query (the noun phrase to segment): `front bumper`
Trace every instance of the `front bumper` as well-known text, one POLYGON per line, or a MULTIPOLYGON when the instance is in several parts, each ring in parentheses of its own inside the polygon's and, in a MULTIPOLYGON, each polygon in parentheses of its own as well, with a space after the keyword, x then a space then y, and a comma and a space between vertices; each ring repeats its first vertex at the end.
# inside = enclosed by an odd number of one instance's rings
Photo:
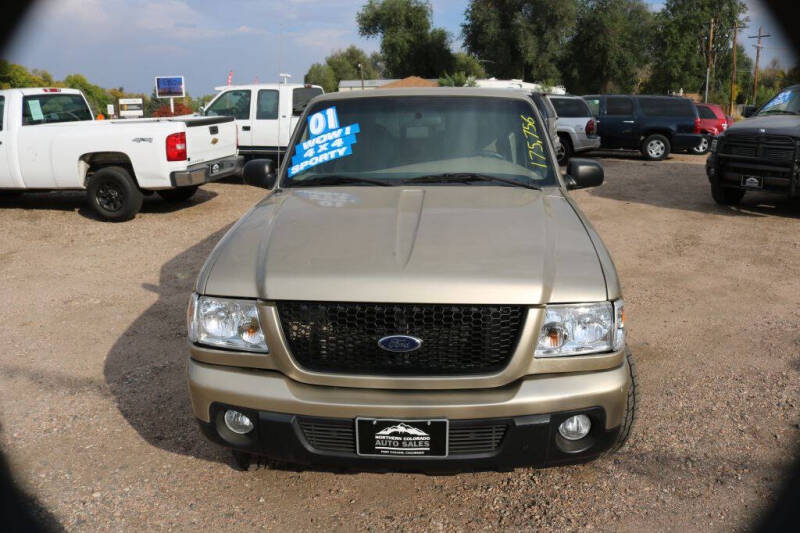
POLYGON ((170 182, 173 187, 183 187, 199 185, 224 178, 237 173, 241 170, 243 157, 239 156, 232 156, 214 160, 190 166, 185 170, 170 172, 170 182))
POLYGON ((531 376, 499 388, 466 390, 409 390, 361 389, 312 385, 296 382, 277 372, 212 365, 190 360, 188 367, 189 388, 194 413, 206 435, 213 441, 226 446, 301 464, 316 463, 385 466, 389 468, 428 468, 434 463, 461 468, 470 467, 503 468, 526 464, 540 465, 579 461, 594 457, 613 445, 623 420, 630 381, 630 372, 626 362, 614 369, 593 372, 531 376), (310 445, 301 427, 303 421, 320 419, 351 426, 356 417, 404 419, 424 419, 447 418, 453 428, 484 423, 505 424, 506 430, 502 442, 497 449, 464 455, 452 454, 443 458, 400 459, 357 456, 354 452, 321 450, 310 445), (555 429, 570 413, 588 413, 594 422, 587 447, 566 450, 559 447, 555 429), (219 413, 226 406, 245 412, 259 422, 251 438, 226 436, 219 413))

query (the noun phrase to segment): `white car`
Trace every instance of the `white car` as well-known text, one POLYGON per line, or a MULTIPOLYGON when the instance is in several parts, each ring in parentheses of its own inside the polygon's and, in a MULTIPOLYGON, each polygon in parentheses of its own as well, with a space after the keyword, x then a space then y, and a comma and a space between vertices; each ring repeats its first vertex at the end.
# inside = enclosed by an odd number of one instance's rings
POLYGON ((548 98, 557 112, 558 117, 556 127, 560 145, 557 149, 557 156, 559 165, 565 165, 574 154, 599 149, 602 140, 598 135, 597 121, 594 117, 588 105, 582 98, 575 96, 550 94, 548 98))
POLYGON ((236 121, 238 138, 239 154, 248 159, 256 157, 276 159, 284 154, 290 137, 296 126, 299 118, 309 101, 313 98, 324 93, 323 89, 319 86, 304 84, 272 83, 274 84, 258 84, 225 86, 215 88, 220 92, 203 110, 204 116, 232 116, 236 121))
POLYGON ((0 193, 73 189, 87 190, 89 203, 102 218, 115 221, 129 220, 140 210, 144 196, 155 192, 168 201, 183 201, 192 196, 200 184, 230 175, 238 170, 235 125, 231 117, 206 118, 200 117, 95 121, 88 103, 80 91, 66 88, 27 88, 0 91, 0 193))

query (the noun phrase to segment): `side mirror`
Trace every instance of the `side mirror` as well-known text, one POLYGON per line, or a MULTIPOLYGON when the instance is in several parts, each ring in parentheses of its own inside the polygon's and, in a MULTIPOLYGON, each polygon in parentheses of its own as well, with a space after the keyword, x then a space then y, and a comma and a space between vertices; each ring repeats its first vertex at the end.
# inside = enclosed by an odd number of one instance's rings
POLYGON ((756 110, 756 106, 750 105, 748 105, 743 107, 742 112, 742 116, 746 118, 750 117, 755 114, 756 110))
POLYGON ((276 179, 276 175, 273 161, 269 159, 253 159, 245 164, 242 174, 244 183, 256 187, 268 189, 272 189, 275 184, 276 179))
POLYGON ((598 186, 602 184, 604 180, 604 171, 602 165, 591 159, 577 158, 573 158, 568 161, 567 166, 566 178, 569 189, 578 189, 598 186))
POLYGON ((205 106, 202 105, 198 107, 198 113, 202 115, 205 111, 205 106))

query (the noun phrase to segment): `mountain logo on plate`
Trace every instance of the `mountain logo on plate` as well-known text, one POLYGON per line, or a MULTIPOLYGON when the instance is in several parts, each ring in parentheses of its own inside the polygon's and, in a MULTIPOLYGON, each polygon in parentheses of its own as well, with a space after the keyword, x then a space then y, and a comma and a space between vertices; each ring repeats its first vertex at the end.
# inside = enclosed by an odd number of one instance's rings
POLYGON ((401 335, 393 335, 381 338, 378 342, 379 347, 386 351, 395 352, 410 352, 419 349, 422 344, 422 340, 413 336, 401 335))
POLYGON ((376 437, 393 435, 402 434, 406 435, 423 436, 427 437, 429 434, 424 431, 401 422, 393 426, 388 427, 376 433, 376 437))

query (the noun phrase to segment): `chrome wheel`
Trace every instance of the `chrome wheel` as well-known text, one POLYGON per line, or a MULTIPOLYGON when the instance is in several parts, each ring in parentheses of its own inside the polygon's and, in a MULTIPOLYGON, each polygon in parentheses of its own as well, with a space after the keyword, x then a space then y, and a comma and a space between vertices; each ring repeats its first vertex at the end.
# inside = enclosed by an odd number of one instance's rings
POLYGON ((566 151, 564 147, 563 142, 560 142, 557 149, 556 153, 557 157, 557 160, 559 164, 563 164, 565 163, 566 155, 566 151))
POLYGON ((662 158, 666 150, 666 147, 663 141, 659 139, 653 139, 647 143, 647 151, 649 156, 654 159, 662 158))
POLYGON ((694 153, 699 154, 704 154, 708 151, 709 147, 709 140, 707 137, 703 137, 701 141, 697 146, 692 149, 694 153))

